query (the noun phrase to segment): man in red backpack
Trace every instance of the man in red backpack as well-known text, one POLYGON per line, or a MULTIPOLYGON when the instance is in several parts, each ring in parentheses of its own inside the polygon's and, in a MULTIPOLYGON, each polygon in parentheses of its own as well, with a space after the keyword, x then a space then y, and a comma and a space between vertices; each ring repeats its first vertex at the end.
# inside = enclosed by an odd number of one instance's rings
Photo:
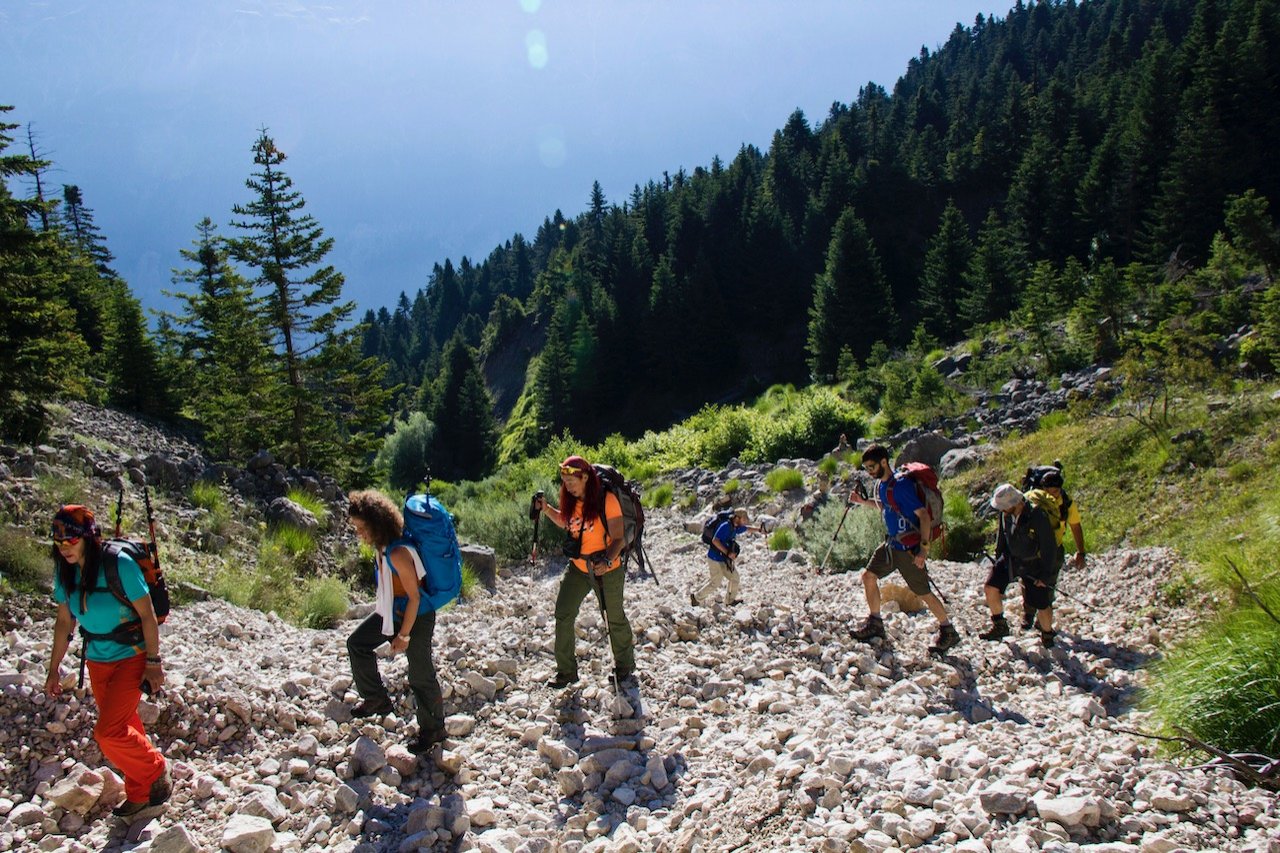
POLYGON ((881 602, 879 580, 897 571, 901 574, 912 592, 919 596, 939 622, 939 635, 930 652, 941 655, 959 643, 960 639, 941 600, 933 593, 925 565, 937 520, 933 519, 911 480, 895 477, 887 448, 874 443, 863 452, 862 462, 864 470, 878 481, 875 498, 863 498, 851 493, 850 502, 881 508, 887 532, 886 541, 876 549, 863 572, 862 579, 870 613, 862 627, 851 634, 855 639, 865 642, 886 636, 880 611, 881 602))

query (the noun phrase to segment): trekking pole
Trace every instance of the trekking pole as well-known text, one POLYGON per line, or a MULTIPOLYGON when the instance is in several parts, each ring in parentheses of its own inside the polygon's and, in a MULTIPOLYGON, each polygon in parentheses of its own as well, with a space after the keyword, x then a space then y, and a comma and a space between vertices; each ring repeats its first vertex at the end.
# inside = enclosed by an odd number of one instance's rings
POLYGON ((158 553, 158 549, 153 510, 149 495, 149 488, 144 486, 143 490, 144 504, 147 517, 148 529, 150 538, 149 549, 154 563, 157 576, 159 575, 161 568, 161 562, 158 553))
POLYGON ((537 491, 533 497, 530 504, 529 513, 530 518, 533 522, 533 531, 532 550, 528 561, 530 565, 536 564, 539 540, 539 530, 542 514, 542 510, 538 505, 538 501, 544 498, 545 493, 542 491, 537 491))
MULTIPOLYGON (((846 504, 844 512, 834 533, 826 553, 819 567, 819 574, 825 573, 825 567, 832 552, 838 536, 842 529, 848 514, 853 505, 852 500, 848 500, 846 504)), ((855 490, 859 496, 865 500, 867 496, 865 489, 860 480, 854 480, 854 486, 855 490)))
POLYGON ((124 487, 122 483, 119 489, 115 513, 115 538, 120 538, 122 529, 122 509, 124 497, 124 487))
POLYGON ((657 586, 662 587, 658 578, 652 562, 638 539, 635 544, 637 559, 641 569, 644 570, 647 565, 647 570, 657 586))
MULTIPOLYGON (((604 621, 603 632, 609 641, 612 655, 612 643, 609 631, 609 621, 603 577, 595 572, 593 560, 589 556, 586 560, 588 572, 594 581, 598 596, 601 613, 604 621)), ((620 680, 615 677, 610 680, 614 683, 616 697, 622 697, 620 680)), ((614 657, 615 676, 617 669, 617 661, 614 657)), ((625 573, 625 565, 620 569, 625 573)))
POLYGON ((842 529, 846 518, 853 504, 846 501, 846 506, 839 523, 832 537, 828 548, 819 568, 819 574, 825 573, 825 567, 832 552, 838 536, 842 529))
POLYGON ((1094 612, 1098 612, 1099 608, 1061 589, 1055 584, 1047 584, 1046 582, 1045 586, 1057 593, 1081 605, 1094 612))

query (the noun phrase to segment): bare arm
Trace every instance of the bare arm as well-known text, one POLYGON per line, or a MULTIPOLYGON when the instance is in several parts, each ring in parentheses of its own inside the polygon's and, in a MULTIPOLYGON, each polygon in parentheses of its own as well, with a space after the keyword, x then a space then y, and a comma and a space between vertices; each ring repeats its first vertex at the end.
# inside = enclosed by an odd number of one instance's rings
POLYGON ((144 595, 130 602, 140 618, 146 654, 146 665, 143 678, 153 692, 161 690, 164 680, 164 673, 160 653, 158 621, 149 595, 144 595))
POLYGON ((419 580, 417 576, 416 566, 411 555, 405 547, 397 547, 389 554, 392 567, 406 592, 408 600, 399 632, 391 642, 392 651, 401 651, 407 647, 410 633, 417 617, 421 597, 419 580))
POLYGON ((74 621, 68 606, 65 602, 58 605, 55 621, 53 643, 48 673, 45 685, 45 691, 47 695, 56 697, 62 693, 60 674, 60 666, 70 644, 71 636, 74 621))

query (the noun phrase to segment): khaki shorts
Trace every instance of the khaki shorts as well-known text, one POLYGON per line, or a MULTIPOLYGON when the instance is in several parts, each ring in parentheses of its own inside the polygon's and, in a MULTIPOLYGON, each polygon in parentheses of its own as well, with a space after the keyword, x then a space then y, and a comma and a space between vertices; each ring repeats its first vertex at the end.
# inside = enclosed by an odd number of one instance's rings
POLYGON ((887 543, 882 543, 872 555, 865 568, 878 578, 884 578, 896 571, 900 573, 911 591, 917 595, 924 596, 931 592, 927 570, 917 567, 914 562, 914 555, 909 551, 905 551, 890 547, 887 543))

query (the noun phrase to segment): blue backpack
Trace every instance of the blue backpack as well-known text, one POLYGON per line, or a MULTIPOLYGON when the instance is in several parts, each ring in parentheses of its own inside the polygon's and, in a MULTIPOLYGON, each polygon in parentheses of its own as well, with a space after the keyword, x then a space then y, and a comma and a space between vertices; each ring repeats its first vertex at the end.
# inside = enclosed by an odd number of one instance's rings
POLYGON ((452 516, 437 499, 429 494, 410 494, 405 500, 402 511, 404 521, 403 536, 387 549, 402 544, 409 544, 420 558, 424 571, 422 586, 427 606, 432 610, 440 610, 460 595, 462 580, 461 572, 462 558, 452 516))

